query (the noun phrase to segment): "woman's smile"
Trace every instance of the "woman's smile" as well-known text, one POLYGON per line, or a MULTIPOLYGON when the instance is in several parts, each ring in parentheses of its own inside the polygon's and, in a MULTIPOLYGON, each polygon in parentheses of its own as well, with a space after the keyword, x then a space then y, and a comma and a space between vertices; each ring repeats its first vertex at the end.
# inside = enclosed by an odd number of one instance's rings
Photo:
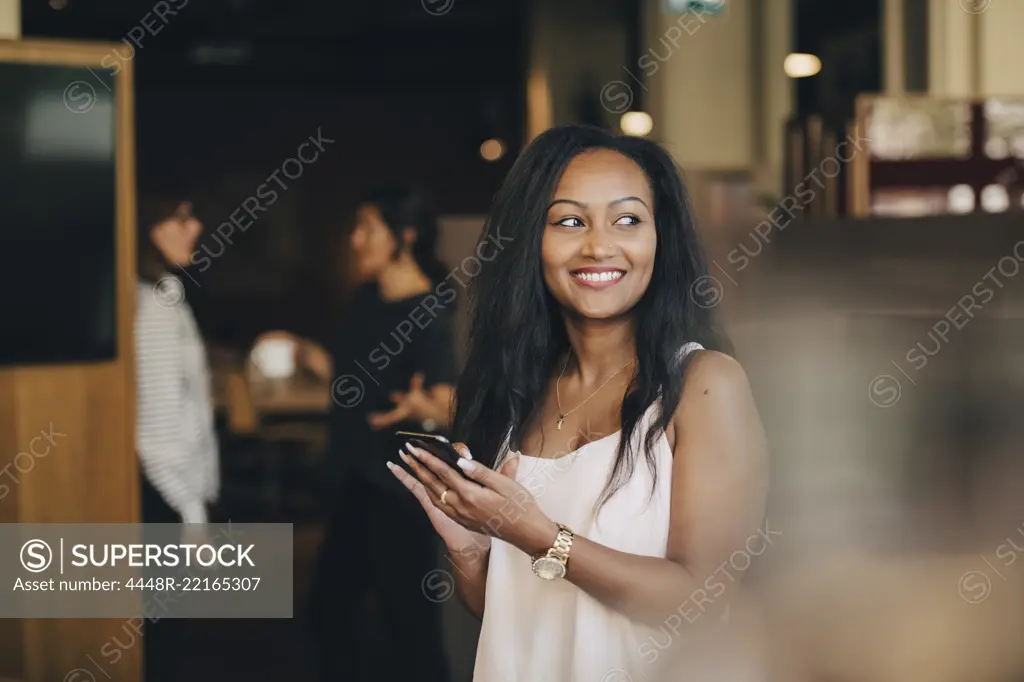
POLYGON ((597 289, 602 289, 610 287, 618 283, 627 274, 626 271, 619 268, 590 266, 574 270, 570 273, 575 283, 581 286, 597 289))

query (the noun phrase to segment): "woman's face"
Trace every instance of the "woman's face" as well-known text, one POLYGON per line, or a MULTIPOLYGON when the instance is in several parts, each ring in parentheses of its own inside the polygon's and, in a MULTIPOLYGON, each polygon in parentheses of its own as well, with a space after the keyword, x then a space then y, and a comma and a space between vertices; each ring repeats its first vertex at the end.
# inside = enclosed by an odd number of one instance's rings
POLYGON ((355 256, 355 269, 360 279, 374 279, 393 258, 396 248, 395 237, 382 218, 379 210, 374 204, 366 204, 359 207, 356 214, 356 224, 350 236, 350 246, 355 256))
POLYGON ((557 187, 547 214, 547 221, 542 243, 542 267, 545 281, 556 301, 586 318, 609 319, 626 313, 641 299, 652 277, 657 243, 653 214, 653 198, 647 177, 636 163, 615 151, 601 149, 581 153, 569 163, 557 187))
POLYGON ((189 265, 196 241, 202 231, 202 224, 192 213, 192 207, 190 202, 182 202, 173 215, 153 227, 150 233, 152 240, 169 264, 184 267, 189 265))

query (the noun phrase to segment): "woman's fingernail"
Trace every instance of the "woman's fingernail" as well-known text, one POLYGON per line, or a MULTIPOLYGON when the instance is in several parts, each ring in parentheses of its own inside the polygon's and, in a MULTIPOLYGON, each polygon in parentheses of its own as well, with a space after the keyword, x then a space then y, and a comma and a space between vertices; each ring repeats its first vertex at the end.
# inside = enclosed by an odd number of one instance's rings
POLYGON ((422 451, 417 447, 408 443, 407 442, 406 446, 413 455, 419 459, 422 457, 422 451))
POLYGON ((391 462, 389 460, 385 462, 388 469, 393 471, 395 465, 391 462))
POLYGON ((399 455, 402 459, 404 462, 409 463, 410 461, 409 455, 405 452, 399 451, 399 455))
POLYGON ((471 460, 467 458, 461 458, 457 461, 457 465, 462 469, 467 472, 472 472, 475 468, 475 463, 471 460))

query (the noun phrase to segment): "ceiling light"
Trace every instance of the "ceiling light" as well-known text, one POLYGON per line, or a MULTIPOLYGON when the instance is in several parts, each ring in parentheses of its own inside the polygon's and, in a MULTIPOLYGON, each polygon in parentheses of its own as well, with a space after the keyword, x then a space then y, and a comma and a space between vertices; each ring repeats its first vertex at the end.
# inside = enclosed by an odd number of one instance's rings
POLYGON ((623 132, 628 135, 641 137, 649 134, 653 128, 653 119, 648 113, 641 111, 632 111, 624 113, 620 120, 620 126, 623 132))
POLYGON ((503 157, 505 152, 505 146, 500 140, 492 138, 483 142, 480 147, 480 154, 483 159, 490 162, 496 161, 503 157))
POLYGON ((816 56, 812 54, 798 53, 792 53, 787 56, 784 61, 784 70, 787 76, 791 78, 803 78, 813 76, 820 72, 822 65, 820 59, 816 56))

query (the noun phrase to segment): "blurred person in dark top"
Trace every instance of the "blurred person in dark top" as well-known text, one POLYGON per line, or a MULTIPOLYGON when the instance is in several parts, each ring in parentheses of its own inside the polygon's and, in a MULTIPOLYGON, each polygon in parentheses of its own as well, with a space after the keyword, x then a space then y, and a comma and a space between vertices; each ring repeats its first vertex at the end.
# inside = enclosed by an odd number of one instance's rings
POLYGON ((374 594, 396 655, 391 657, 397 679, 430 682, 448 680, 441 627, 440 605, 423 594, 423 579, 438 567, 439 545, 435 533, 412 497, 385 467, 398 445, 393 433, 398 430, 442 432, 449 426, 455 374, 451 309, 456 293, 434 255, 437 225, 428 196, 410 188, 384 188, 368 193, 359 205, 350 243, 361 285, 339 320, 329 350, 305 339, 297 339, 297 361, 333 386, 327 459, 330 475, 338 487, 312 587, 311 614, 323 680, 383 679, 379 671, 367 670, 363 609, 368 595, 374 594))

